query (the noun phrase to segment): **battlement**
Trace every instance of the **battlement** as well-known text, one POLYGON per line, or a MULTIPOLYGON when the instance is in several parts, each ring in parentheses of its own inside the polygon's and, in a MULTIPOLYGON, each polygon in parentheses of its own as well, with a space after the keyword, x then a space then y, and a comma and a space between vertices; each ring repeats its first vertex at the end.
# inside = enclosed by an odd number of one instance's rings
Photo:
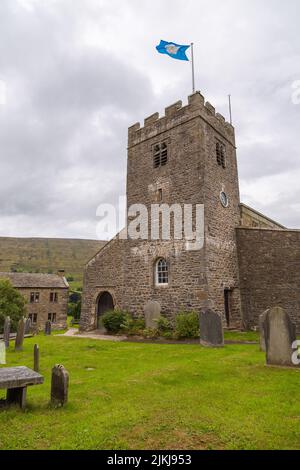
POLYGON ((198 91, 188 97, 188 104, 184 107, 181 100, 165 108, 165 114, 161 118, 157 112, 144 119, 144 125, 142 128, 139 122, 128 128, 128 139, 129 147, 136 145, 163 132, 165 132, 174 127, 190 120, 198 116, 204 120, 210 125, 219 133, 225 137, 228 141, 235 145, 235 139, 234 128, 221 114, 217 113, 214 107, 209 102, 205 102, 205 97, 198 91))

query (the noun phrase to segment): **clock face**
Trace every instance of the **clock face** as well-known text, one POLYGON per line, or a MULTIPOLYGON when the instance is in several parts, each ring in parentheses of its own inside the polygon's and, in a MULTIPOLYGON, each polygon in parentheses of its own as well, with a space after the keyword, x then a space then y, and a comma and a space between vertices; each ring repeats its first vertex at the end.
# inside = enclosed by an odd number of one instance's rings
POLYGON ((220 194, 220 199, 223 206, 223 207, 227 208, 229 204, 229 201, 227 195, 223 190, 220 194))

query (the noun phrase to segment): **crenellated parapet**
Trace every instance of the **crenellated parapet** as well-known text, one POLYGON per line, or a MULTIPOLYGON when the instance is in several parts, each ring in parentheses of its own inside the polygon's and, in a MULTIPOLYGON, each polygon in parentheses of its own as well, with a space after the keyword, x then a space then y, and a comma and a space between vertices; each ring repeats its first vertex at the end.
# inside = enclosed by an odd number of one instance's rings
POLYGON ((128 128, 128 143, 130 147, 138 144, 161 133, 165 132, 174 127, 197 117, 201 117, 203 120, 231 143, 235 146, 235 133, 234 128, 220 113, 216 113, 215 109, 209 102, 205 102, 205 99, 200 92, 196 92, 188 97, 188 104, 183 106, 181 100, 165 108, 165 115, 160 117, 158 112, 144 119, 144 125, 142 128, 139 122, 128 128))

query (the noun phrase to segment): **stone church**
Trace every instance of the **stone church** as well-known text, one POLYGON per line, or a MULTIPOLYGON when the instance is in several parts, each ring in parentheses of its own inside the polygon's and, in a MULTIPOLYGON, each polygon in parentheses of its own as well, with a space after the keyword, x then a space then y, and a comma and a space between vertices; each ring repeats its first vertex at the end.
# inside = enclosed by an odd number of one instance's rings
POLYGON ((163 315, 172 318, 180 311, 199 311, 203 308, 211 308, 221 316, 226 327, 249 329, 257 327, 259 315, 270 306, 281 306, 286 309, 300 331, 300 231, 288 229, 240 202, 235 136, 234 128, 197 92, 188 98, 188 104, 184 107, 180 101, 166 108, 165 115, 161 117, 156 113, 146 118, 143 127, 138 123, 130 127, 128 132, 127 207, 137 204, 143 204, 150 210, 152 204, 188 204, 204 206, 204 244, 200 250, 187 250, 187 242, 173 237, 169 239, 127 239, 117 236, 107 243, 89 262, 85 268, 81 320, 81 330, 96 329, 105 310, 115 308, 125 309, 136 316, 144 316, 144 305, 151 300, 159 302, 163 315))

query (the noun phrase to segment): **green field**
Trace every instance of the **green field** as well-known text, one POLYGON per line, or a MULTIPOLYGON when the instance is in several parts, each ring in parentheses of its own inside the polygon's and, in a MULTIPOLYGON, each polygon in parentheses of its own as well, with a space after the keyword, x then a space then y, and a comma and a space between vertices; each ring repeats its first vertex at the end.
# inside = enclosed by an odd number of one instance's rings
MULTIPOLYGON (((300 371, 281 368, 267 368, 264 363, 264 354, 259 352, 257 345, 226 345, 224 349, 206 349, 196 345, 170 345, 122 343, 54 336, 48 337, 41 336, 25 340, 24 352, 16 353, 11 348, 8 353, 7 366, 23 365, 32 366, 32 352, 34 343, 39 342, 41 353, 41 371, 45 378, 45 385, 28 388, 28 407, 25 412, 12 408, 0 411, 0 449, 9 449, 300 449, 300 412, 299 389, 300 371), (49 406, 51 366, 60 362, 69 370, 70 376, 69 404, 63 409, 53 409, 49 406)), ((0 390, 0 397, 4 398, 4 392, 0 390)))
POLYGON ((71 283, 72 288, 80 287, 82 283, 83 271, 85 265, 102 247, 104 242, 95 240, 65 239, 33 238, 20 238, 0 237, 0 272, 13 271, 11 270, 28 272, 55 273, 60 269, 64 269, 67 277, 69 276, 74 277, 74 283, 71 283))

